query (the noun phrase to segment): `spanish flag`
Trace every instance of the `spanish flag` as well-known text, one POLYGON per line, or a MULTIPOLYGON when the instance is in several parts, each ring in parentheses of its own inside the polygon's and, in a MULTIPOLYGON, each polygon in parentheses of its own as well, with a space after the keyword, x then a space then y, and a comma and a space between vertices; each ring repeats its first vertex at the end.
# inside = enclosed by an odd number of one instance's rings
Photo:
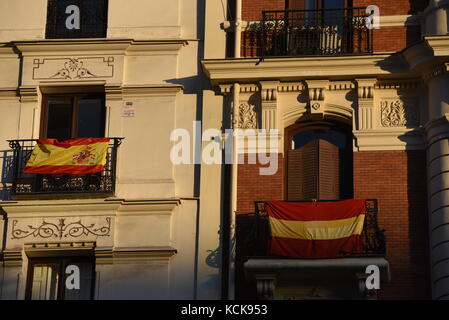
POLYGON ((39 139, 23 171, 26 173, 35 174, 75 175, 83 175, 97 173, 103 171, 106 162, 106 158, 109 142, 109 138, 78 138, 60 142, 56 139, 39 139))
POLYGON ((361 235, 363 229, 366 210, 365 200, 354 199, 334 202, 293 202, 271 201, 266 202, 266 209, 269 219, 271 234, 269 245, 269 253, 275 255, 300 258, 332 258, 344 256, 353 253, 359 253, 363 250, 361 235))

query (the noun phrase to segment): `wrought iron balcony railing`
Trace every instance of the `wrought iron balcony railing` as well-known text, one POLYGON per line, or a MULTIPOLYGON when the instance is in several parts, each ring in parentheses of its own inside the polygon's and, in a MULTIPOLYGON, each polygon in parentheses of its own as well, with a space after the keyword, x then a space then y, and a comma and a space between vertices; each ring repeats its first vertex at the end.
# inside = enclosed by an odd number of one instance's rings
POLYGON ((261 57, 274 56, 330 55, 369 53, 373 52, 373 30, 367 27, 367 21, 368 17, 365 8, 345 8, 340 9, 298 10, 270 11, 263 11, 263 20, 251 23, 248 28, 243 34, 243 56, 257 56, 261 57))
POLYGON ((10 146, 13 152, 11 198, 27 196, 54 194, 84 194, 113 195, 115 191, 117 152, 123 138, 110 138, 110 142, 107 153, 105 166, 102 172, 94 174, 74 176, 64 175, 52 175, 30 174, 24 173, 23 170, 27 163, 35 145, 37 140, 33 139, 17 140, 8 140, 10 146))
MULTIPOLYGON (((380 230, 377 222, 378 208, 377 199, 370 199, 366 200, 367 211, 365 217, 364 228, 362 234, 363 252, 359 253, 347 254, 353 257, 361 255, 366 256, 385 255, 386 251, 386 240, 384 234, 384 230, 380 230)), ((255 201, 255 214, 256 212, 255 222, 252 227, 252 231, 248 235, 246 239, 247 255, 254 257, 265 257, 269 256, 268 249, 268 242, 270 238, 270 231, 268 217, 265 210, 265 202, 261 201, 255 201)))

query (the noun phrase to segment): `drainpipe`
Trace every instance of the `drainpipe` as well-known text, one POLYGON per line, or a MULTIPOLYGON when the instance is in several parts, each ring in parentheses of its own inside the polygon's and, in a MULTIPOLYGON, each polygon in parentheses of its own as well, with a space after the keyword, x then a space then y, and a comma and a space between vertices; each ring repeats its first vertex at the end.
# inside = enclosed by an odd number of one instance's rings
POLYGON ((234 130, 233 141, 233 160, 231 172, 231 195, 230 199, 231 203, 230 208, 230 240, 229 246, 230 250, 229 259, 229 299, 232 300, 235 298, 235 264, 236 228, 237 195, 238 150, 238 119, 240 84, 235 82, 233 90, 233 126, 234 130))
POLYGON ((234 53, 234 57, 236 58, 240 58, 241 56, 241 42, 242 22, 242 0, 236 0, 236 8, 235 29, 235 34, 234 53))

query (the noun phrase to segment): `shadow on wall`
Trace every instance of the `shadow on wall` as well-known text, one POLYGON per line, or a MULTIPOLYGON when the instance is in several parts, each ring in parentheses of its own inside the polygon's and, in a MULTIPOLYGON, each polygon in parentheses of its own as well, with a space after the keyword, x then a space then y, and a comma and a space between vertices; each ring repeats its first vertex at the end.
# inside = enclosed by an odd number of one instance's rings
MULTIPOLYGON (((407 47, 419 42, 421 39, 421 27, 412 25, 406 27, 407 31, 406 32, 406 45, 407 47)), ((410 6, 410 10, 408 13, 412 15, 415 15, 423 11, 428 5, 429 4, 429 0, 409 0, 410 6)))
POLYGON ((13 178, 13 150, 2 150, 0 153, 0 163, 2 164, 1 168, 0 185, 0 200, 9 200, 10 198, 11 186, 13 178))

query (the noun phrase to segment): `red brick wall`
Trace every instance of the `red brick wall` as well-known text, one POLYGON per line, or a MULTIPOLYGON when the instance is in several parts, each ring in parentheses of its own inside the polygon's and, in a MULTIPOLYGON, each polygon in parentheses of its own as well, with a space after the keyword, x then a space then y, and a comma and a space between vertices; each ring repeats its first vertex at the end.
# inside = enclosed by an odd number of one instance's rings
MULTIPOLYGON (((390 263, 392 283, 383 286, 380 295, 380 299, 430 299, 430 277, 428 257, 428 235, 426 183, 426 158, 425 151, 370 151, 370 152, 354 152, 354 198, 371 198, 378 199, 379 209, 378 223, 380 228, 386 230, 385 234, 387 239, 387 259, 390 263)), ((254 212, 254 200, 280 200, 284 199, 283 176, 283 159, 280 155, 278 174, 271 176, 259 176, 259 165, 242 164, 238 166, 238 213, 245 213, 254 212)))
POLYGON ((237 209, 238 213, 250 213, 254 212, 254 201, 259 200, 283 200, 284 196, 283 185, 283 171, 284 163, 282 154, 278 154, 278 169, 276 175, 259 175, 259 167, 268 167, 265 165, 263 166, 259 164, 248 164, 248 158, 246 155, 244 163, 238 165, 238 178, 237 180, 238 188, 237 195, 238 193, 237 209))
POLYGON ((242 19, 245 21, 249 21, 262 20, 262 10, 285 10, 285 0, 242 0, 242 19))
POLYGON ((428 4, 428 0, 374 0, 353 0, 353 7, 365 7, 371 5, 375 5, 379 7, 381 15, 404 15, 416 13, 423 10, 428 4))
POLYGON ((381 229, 386 229, 387 247, 387 259, 390 263, 392 283, 384 286, 381 291, 380 298, 387 299, 430 299, 430 275, 428 257, 428 248, 426 190, 426 156, 424 151, 378 151, 374 152, 360 152, 354 153, 354 197, 359 198, 378 198, 379 210, 379 217, 378 222, 381 229))

